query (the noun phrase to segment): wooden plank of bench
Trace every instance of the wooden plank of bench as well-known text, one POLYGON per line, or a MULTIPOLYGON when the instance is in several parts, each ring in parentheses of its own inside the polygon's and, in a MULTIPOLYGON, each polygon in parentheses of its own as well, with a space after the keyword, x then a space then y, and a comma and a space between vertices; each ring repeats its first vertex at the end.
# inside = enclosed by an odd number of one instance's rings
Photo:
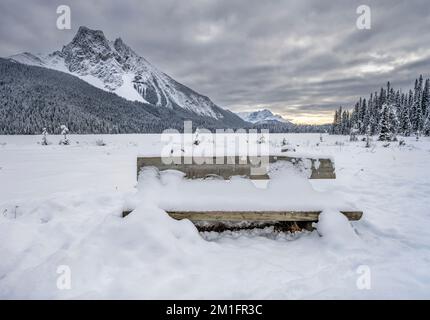
MULTIPOLYGON (((318 221, 321 211, 171 211, 167 211, 168 215, 176 220, 187 219, 194 221, 269 221, 286 221, 295 222, 304 221, 302 222, 311 221, 318 221)), ((355 221, 361 219, 363 212, 359 211, 340 211, 351 221, 355 221)), ((123 217, 127 216, 132 211, 123 211, 123 217)))
MULTIPOLYGON (((137 157, 137 176, 143 167, 147 167, 151 166, 155 167, 160 171, 172 169, 180 171, 185 173, 187 178, 191 179, 202 178, 213 175, 219 176, 227 180, 234 176, 243 176, 257 180, 266 180, 270 177, 266 174, 262 175, 251 175, 251 167, 254 166, 252 157, 227 156, 225 157, 183 157, 179 159, 181 163, 176 163, 166 164, 161 157, 137 157)), ((278 161, 287 161, 297 165, 301 164, 305 160, 309 160, 311 165, 311 172, 310 179, 336 179, 333 163, 330 159, 308 158, 304 159, 287 156, 269 156, 269 163, 275 163, 278 161)))
MULTIPOLYGON (((186 219, 193 221, 318 221, 319 215, 322 211, 166 211, 171 217, 177 220, 186 219)), ((340 211, 350 220, 359 220, 362 216, 363 213, 359 211, 340 211)))

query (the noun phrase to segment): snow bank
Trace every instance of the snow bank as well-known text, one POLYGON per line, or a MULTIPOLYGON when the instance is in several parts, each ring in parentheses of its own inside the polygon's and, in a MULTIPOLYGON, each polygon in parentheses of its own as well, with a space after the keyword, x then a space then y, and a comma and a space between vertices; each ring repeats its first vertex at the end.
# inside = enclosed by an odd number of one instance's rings
MULTIPOLYGON (((8 219, 6 223, 0 224, 0 256, 5 257, 0 264, 0 273, 2 277, 0 289, 0 297, 5 298, 21 297, 56 298, 131 297, 135 296, 148 297, 157 295, 156 288, 160 273, 174 277, 191 262, 187 257, 191 255, 191 259, 197 259, 208 244, 200 236, 190 221, 177 221, 170 218, 165 212, 150 205, 142 206, 136 209, 133 214, 124 219, 116 215, 101 216, 96 213, 97 218, 87 219, 85 213, 63 207, 48 221, 37 221, 37 217, 44 204, 40 203, 36 211, 23 212, 22 216, 16 219, 8 219), (66 266, 71 269, 72 281, 72 289, 63 291, 57 288, 58 266, 66 266)), ((88 201, 81 209, 89 206, 88 201)), ((167 276, 163 281, 169 281, 167 276)))
MULTIPOLYGON (((406 138, 407 146, 383 148, 377 141, 371 149, 364 148, 364 142, 350 143, 347 137, 325 135, 322 143, 317 134, 277 135, 277 143, 285 137, 303 152, 329 154, 336 158, 337 180, 304 180, 300 171, 282 170, 274 175, 267 189, 257 189, 249 180, 237 179, 227 183, 220 181, 184 181, 178 173, 163 173, 159 180, 154 173, 147 172, 146 184, 139 184, 137 192, 132 190, 136 182, 135 161, 138 153, 159 155, 160 144, 159 135, 70 135, 72 145, 65 147, 56 145, 42 146, 37 144, 41 136, 0 136, 0 298, 136 298, 227 299, 426 298, 430 298, 430 231, 430 183, 430 139, 424 138, 417 142, 414 137, 406 138), (350 224, 336 212, 339 208, 325 207, 316 231, 296 234, 279 234, 270 229, 235 232, 198 234, 191 222, 171 220, 161 208, 165 205, 192 205, 192 197, 200 205, 221 193, 220 197, 237 191, 246 208, 251 203, 262 208, 291 205, 299 201, 287 195, 294 190, 293 185, 311 194, 305 206, 323 196, 320 205, 325 205, 325 197, 339 198, 336 203, 354 204, 366 213, 361 221, 350 224), (69 266, 71 271, 71 290, 57 289, 58 266, 69 266), (360 290, 357 286, 358 270, 371 270, 371 289, 360 290), (123 220, 120 212, 128 207, 137 209, 123 220), (273 202, 253 200, 261 192, 273 202), (94 144, 95 140, 101 138, 108 144, 102 148, 94 144), (188 195, 182 204, 176 197, 182 193, 188 195), (205 199, 202 194, 213 190, 213 194, 205 199), (174 201, 164 199, 171 195, 174 201)), ((62 137, 50 136, 53 141, 62 137)))
POLYGON ((351 247, 359 245, 359 239, 352 226, 348 219, 342 214, 338 211, 333 210, 329 209, 329 210, 326 209, 320 214, 319 219, 317 226, 318 233, 323 237, 323 240, 337 248, 342 247, 351 247))

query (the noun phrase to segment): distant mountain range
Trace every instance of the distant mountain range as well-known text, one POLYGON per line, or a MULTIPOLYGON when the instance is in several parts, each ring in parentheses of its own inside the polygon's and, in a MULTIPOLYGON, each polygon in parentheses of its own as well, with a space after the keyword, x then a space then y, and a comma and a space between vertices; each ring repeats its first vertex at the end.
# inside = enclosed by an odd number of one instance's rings
POLYGON ((291 123, 291 122, 283 118, 282 116, 273 114, 270 110, 266 109, 262 109, 264 110, 260 110, 252 112, 240 112, 236 114, 241 117, 244 120, 251 123, 256 124, 261 124, 273 122, 287 123, 291 123))

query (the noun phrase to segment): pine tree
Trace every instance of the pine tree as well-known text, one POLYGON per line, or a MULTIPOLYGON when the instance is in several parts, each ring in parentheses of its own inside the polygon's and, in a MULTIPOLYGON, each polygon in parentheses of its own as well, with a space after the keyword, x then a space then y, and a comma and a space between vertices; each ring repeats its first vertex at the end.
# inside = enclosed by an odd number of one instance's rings
POLYGON ((372 103, 371 115, 371 119, 370 126, 371 124, 370 130, 371 128, 370 135, 375 135, 379 130, 379 112, 377 108, 377 100, 378 102, 377 92, 375 92, 373 96, 372 103))
POLYGON ((411 118, 412 126, 414 131, 420 131, 422 128, 423 121, 423 117, 421 105, 419 97, 419 93, 415 95, 414 100, 412 111, 412 120, 411 118))
POLYGON ((417 132, 422 130, 423 121, 422 106, 421 108, 422 98, 422 77, 421 75, 418 81, 418 78, 415 82, 415 85, 413 98, 412 113, 412 117, 411 119, 412 125, 414 132, 417 132))
POLYGON ((331 134, 335 134, 335 126, 337 118, 337 111, 336 109, 334 114, 332 123, 330 131, 331 134))
POLYGON ((356 125, 354 125, 350 130, 350 141, 353 142, 358 141, 358 139, 357 135, 359 132, 358 126, 356 125))
POLYGON ((406 136, 410 136, 412 132, 412 126, 409 115, 409 110, 406 106, 403 108, 402 115, 401 126, 400 126, 402 134, 403 134, 406 136))
POLYGON ((349 111, 345 110, 342 112, 341 127, 341 134, 343 134, 344 135, 349 133, 350 129, 350 120, 349 111))
POLYGON ((371 124, 371 117, 372 117, 371 113, 369 109, 370 109, 370 102, 366 110, 363 122, 363 129, 361 133, 364 134, 366 134, 371 124))
POLYGON ((335 134, 342 134, 342 106, 340 106, 337 112, 337 114, 335 118, 335 134))
POLYGON ((48 133, 46 128, 43 128, 42 133, 42 140, 41 144, 46 146, 47 145, 49 144, 47 138, 48 133))
POLYGON ((379 103, 378 106, 381 111, 383 109, 383 105, 385 104, 387 99, 386 90, 383 88, 381 88, 380 91, 379 99, 379 103))
POLYGON ((361 129, 363 125, 363 122, 365 110, 365 106, 364 108, 363 106, 365 102, 365 99, 363 104, 363 99, 360 97, 358 104, 358 109, 357 126, 358 130, 362 130, 361 129))
POLYGON ((61 131, 61 135, 63 135, 63 139, 58 143, 61 145, 69 145, 70 143, 69 139, 67 137, 68 132, 69 134, 69 130, 65 125, 61 125, 60 127, 61 131))
POLYGON ((365 147, 368 148, 370 148, 371 144, 371 140, 370 135, 371 129, 370 124, 366 129, 366 143, 365 147))
POLYGON ((413 127, 412 120, 414 116, 413 107, 413 91, 411 90, 409 90, 407 102, 407 104, 406 104, 408 112, 411 125, 411 130, 413 130, 413 127))
POLYGON ((403 93, 401 96, 399 89, 396 93, 395 97, 395 101, 394 102, 396 114, 400 117, 400 114, 401 116, 403 106, 402 105, 402 98, 404 101, 404 97, 403 93))
POLYGON ((397 115, 395 110, 393 106, 389 104, 388 108, 389 120, 388 120, 390 135, 391 135, 390 140, 395 141, 397 140, 396 136, 398 132, 398 130, 399 124, 397 115))
POLYGON ((428 79, 426 79, 424 87, 422 94, 422 101, 421 105, 422 109, 422 113, 425 119, 427 119, 430 109, 430 80, 428 79))
POLYGON ((358 101, 355 105, 353 110, 351 114, 351 125, 353 126, 358 125, 359 120, 359 116, 360 108, 359 102, 358 101))
POLYGON ((334 118, 333 121, 332 128, 331 130, 332 134, 338 134, 339 116, 338 110, 335 110, 334 118))
POLYGON ((390 127, 389 122, 389 108, 385 103, 383 106, 383 111, 382 111, 380 127, 381 129, 379 136, 379 141, 390 141, 391 137, 390 127))
POLYGON ((430 136, 430 113, 428 113, 427 117, 424 123, 423 130, 423 134, 427 136, 430 136))
MULTIPOLYGON (((378 96, 377 92, 375 92, 375 98, 374 96, 375 104, 375 129, 374 133, 376 133, 380 131, 380 125, 382 110, 382 103, 380 102, 384 99, 382 97, 378 96)), ((383 96, 384 94, 384 92, 382 88, 381 91, 380 95, 383 96)))
POLYGON ((364 134, 366 129, 365 118, 366 118, 367 106, 366 99, 364 98, 361 104, 360 113, 359 125, 358 126, 359 133, 364 134))

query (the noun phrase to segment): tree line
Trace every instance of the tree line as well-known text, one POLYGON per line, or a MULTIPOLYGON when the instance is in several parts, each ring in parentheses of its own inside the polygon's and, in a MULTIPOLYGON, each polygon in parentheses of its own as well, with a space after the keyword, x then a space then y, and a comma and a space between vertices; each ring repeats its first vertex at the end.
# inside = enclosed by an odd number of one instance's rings
POLYGON ((430 135, 430 83, 429 79, 424 80, 422 74, 415 81, 414 88, 407 92, 403 92, 399 89, 395 90, 388 81, 387 87, 382 87, 380 90, 370 94, 368 99, 360 97, 351 111, 341 107, 335 111, 333 123, 330 132, 333 134, 360 134, 379 135, 379 140, 386 141, 395 140, 397 135, 410 136, 430 135))

